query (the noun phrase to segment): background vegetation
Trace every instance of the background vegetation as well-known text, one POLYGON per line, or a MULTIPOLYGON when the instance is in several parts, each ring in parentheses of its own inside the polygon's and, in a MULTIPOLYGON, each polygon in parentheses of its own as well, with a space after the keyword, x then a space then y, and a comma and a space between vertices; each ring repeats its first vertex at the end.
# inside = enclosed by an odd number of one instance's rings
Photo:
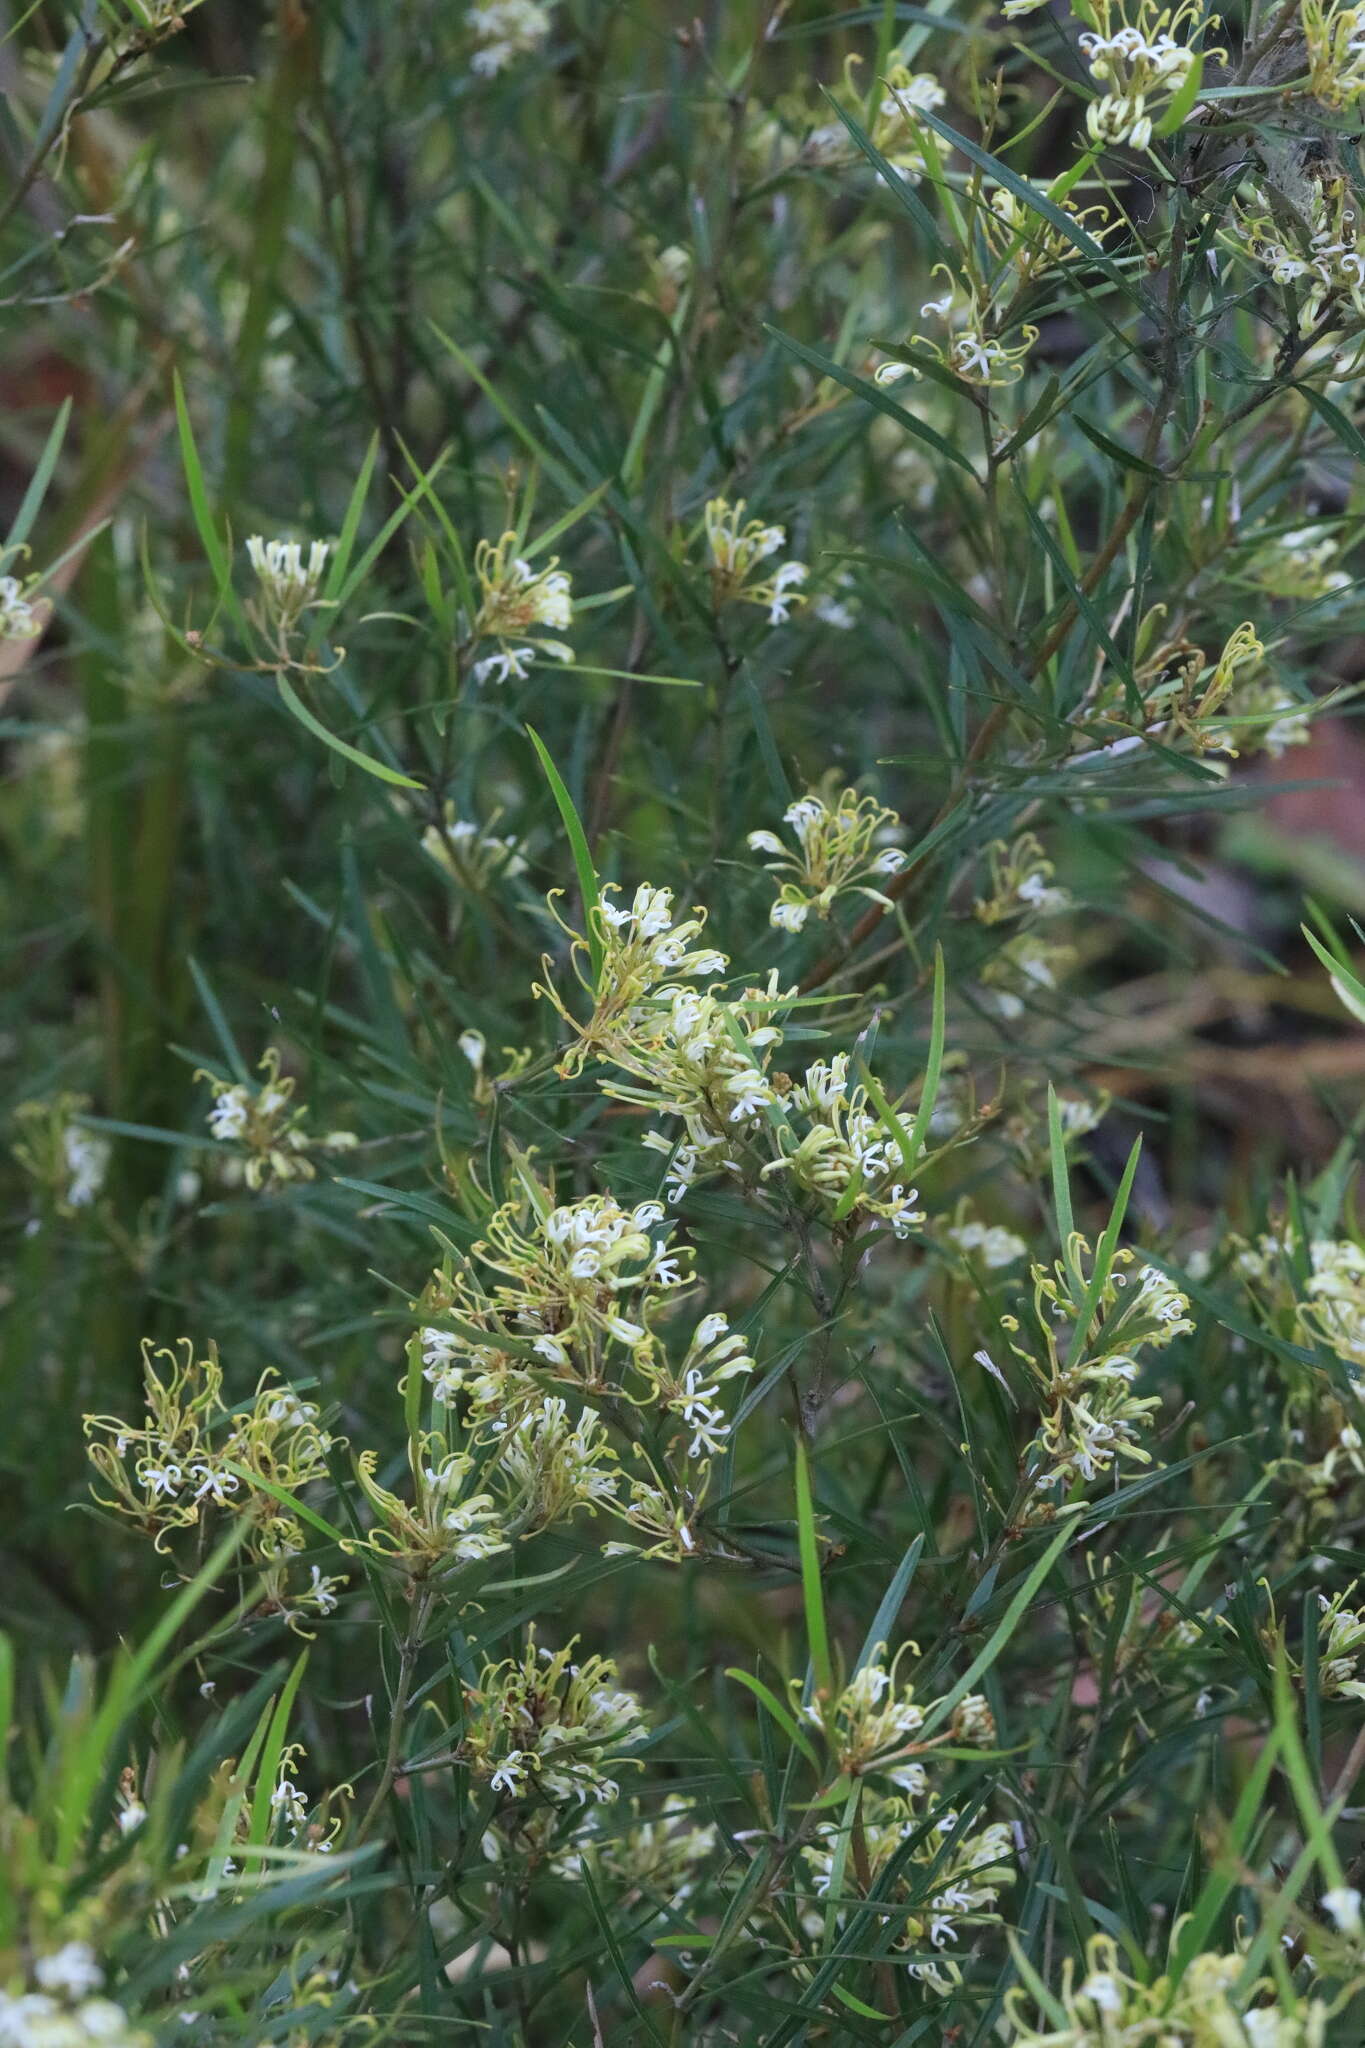
POLYGON ((0 737, 4 1568, 9 1780, 0 1802, 0 2043, 427 2040, 466 2026, 495 2042, 1144 2041, 1281 2047, 1361 2038, 1359 1774, 1365 1279, 1353 1193, 1363 1051, 1349 917, 1365 903, 1357 588, 1365 283, 1355 10, 1013 6, 662 5, 39 0, 3 14, 0 221, 0 737), (526 1346, 569 1325, 527 1265, 551 1208, 608 1196, 645 1216, 646 1256, 698 1274, 682 1324, 636 1288, 650 1369, 595 1300, 556 1354, 526 1346), (707 989, 705 1106, 680 1123, 679 1059, 598 892, 672 889, 707 989), (635 1707, 585 1708, 567 1779, 506 1760, 552 1714, 526 1674, 564 1649, 635 1707), (606 1491, 543 1438, 520 1480, 502 1445, 556 1401, 601 1417, 606 1491), (144 1422, 144 1338, 185 1364, 192 1420, 144 1422), (684 1381, 704 1315, 726 1316, 751 1370, 684 1381), (498 1209, 516 1217, 517 1316, 475 1253, 498 1209), (656 1509, 628 1493, 651 1459, 656 1509))

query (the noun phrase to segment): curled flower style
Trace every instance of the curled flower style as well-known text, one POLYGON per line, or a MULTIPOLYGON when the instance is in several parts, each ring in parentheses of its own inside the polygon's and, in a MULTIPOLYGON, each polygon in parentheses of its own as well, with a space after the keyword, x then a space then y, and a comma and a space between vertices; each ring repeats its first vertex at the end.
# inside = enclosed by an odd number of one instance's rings
POLYGON ((1148 2043, 1159 2048, 1310 2048, 1324 2048, 1329 2010, 1319 1999, 1296 1998, 1292 2010, 1283 2010, 1274 1978, 1246 1981, 1246 1957, 1240 1953, 1196 1955, 1177 1977, 1164 1974, 1143 1982, 1125 1970, 1126 1952, 1107 1934, 1090 1939, 1080 1971, 1072 1957, 1064 1961, 1060 1986, 1048 1994, 1048 2010, 1036 2017, 1033 1996, 1020 1985, 1005 1995, 1008 2048, 1109 2048, 1109 2044, 1148 2043))
POLYGON ((608 1772, 639 1761, 625 1753, 647 1738, 648 1730, 638 1697, 620 1686, 617 1664, 602 1655, 575 1661, 576 1637, 557 1653, 537 1644, 531 1627, 523 1655, 485 1666, 477 1686, 465 1686, 466 1726, 458 1756, 489 1789, 514 1800, 605 1805, 619 1798, 619 1782, 608 1772))
MULTIPOLYGON (((889 1895, 896 1907, 897 1935, 892 1952, 909 1952, 911 1973, 939 1994, 950 1990, 960 1974, 951 1958, 941 1953, 971 1928, 994 1920, 999 1891, 1014 1880, 1009 1830, 999 1823, 962 1829, 957 1814, 935 1799, 928 1759, 938 1742, 985 1746, 995 1741, 995 1723, 984 1698, 972 1694, 959 1701, 942 1736, 918 1741, 929 1709, 917 1702, 913 1685, 896 1681, 902 1655, 918 1656, 916 1645, 905 1643, 888 1669, 886 1645, 881 1643, 837 1695, 809 1703, 804 1717, 820 1729, 839 1772, 864 1783, 858 1821, 866 1863, 861 1878, 873 1890, 880 1872, 896 1858, 899 1874, 889 1895), (891 1794, 877 1780, 897 1788, 891 1794)), ((828 1821, 818 1825, 815 1843, 803 1852, 819 1896, 830 1894, 847 1823, 828 1821)))
POLYGON ((1344 0, 1300 0, 1299 17, 1309 63, 1309 89, 1323 106, 1338 112, 1352 108, 1365 94, 1365 6, 1344 0))
POLYGON ((1025 1362, 1039 1397, 1039 1428, 1029 1455, 1036 1486, 1047 1489, 1089 1484, 1113 1469, 1120 1458, 1150 1464, 1151 1453, 1139 1438, 1160 1399, 1133 1393, 1142 1350, 1161 1349, 1194 1328, 1188 1298, 1155 1266, 1135 1266, 1135 1255, 1125 1248, 1116 1251, 1094 1298, 1090 1298, 1096 1258, 1086 1238, 1073 1232, 1064 1258, 1050 1269, 1034 1265, 1034 1322, 1045 1356, 1042 1362, 1017 1339, 1017 1320, 1008 1316, 1002 1323, 1015 1356, 1025 1362))
POLYGON ((1313 706, 1293 698, 1267 662, 1267 649, 1253 623, 1246 620, 1233 630, 1217 657, 1209 661, 1201 650, 1184 643, 1157 649, 1145 666, 1144 704, 1151 721, 1146 730, 1150 736, 1180 742, 1196 754, 1220 753, 1236 759, 1239 752, 1263 751, 1274 757, 1306 739, 1313 706))
POLYGON ((764 565, 787 544, 786 528, 755 520, 741 524, 747 503, 717 497, 707 502, 703 519, 714 601, 717 608, 734 601, 766 606, 770 626, 787 622, 792 606, 806 602, 800 589, 810 574, 805 564, 792 558, 770 568, 764 565))
POLYGON ((281 1504, 280 1493, 293 1495, 325 1475, 333 1439, 320 1425, 318 1405, 304 1401, 270 1372, 263 1375, 251 1406, 234 1410, 222 1398, 222 1371, 214 1346, 198 1359, 191 1339, 183 1339, 174 1350, 142 1345, 145 1414, 139 1424, 114 1416, 86 1415, 87 1454, 105 1491, 91 1485, 96 1503, 136 1523, 165 1554, 175 1536, 219 1510, 246 1522, 245 1550, 262 1571, 264 1603, 297 1625, 299 1615, 327 1613, 337 1605, 334 1589, 345 1581, 325 1578, 314 1568, 308 1588, 297 1590, 290 1572, 305 1544, 304 1525, 281 1504))
POLYGON ((456 816, 453 804, 446 802, 440 827, 428 825, 422 836, 422 847, 460 887, 472 894, 484 893, 495 880, 509 881, 525 871, 526 864, 514 835, 497 836, 495 829, 499 813, 494 813, 485 826, 456 816))
POLYGON ((1054 886, 1054 867, 1046 857, 1040 841, 1032 833, 1021 834, 1012 844, 996 840, 985 850, 991 884, 990 893, 974 902, 973 915, 985 925, 1053 916, 1069 910, 1072 900, 1067 890, 1054 886))
POLYGON ((1087 110, 1087 128, 1094 143, 1145 150, 1151 142, 1155 126, 1170 111, 1172 103, 1196 74, 1205 53, 1226 61, 1226 52, 1198 48, 1206 17, 1199 0, 1183 0, 1173 9, 1156 0, 1094 0, 1093 27, 1079 36, 1079 48, 1092 77, 1102 90, 1087 110))
POLYGON ((544 635, 569 630, 573 615, 570 575, 558 568, 556 556, 539 572, 518 551, 522 543, 516 531, 507 531, 494 543, 482 539, 475 551, 474 566, 480 592, 480 605, 472 623, 471 636, 476 643, 492 641, 495 649, 477 659, 472 672, 476 681, 525 680, 536 657, 571 662, 574 651, 564 642, 544 635))
MULTIPOLYGON (((1076 241, 1043 215, 1033 210, 1006 187, 997 187, 990 192, 989 207, 979 215, 985 238, 995 260, 1007 265, 1023 286, 1084 256, 1076 241)), ((1052 203, 1094 242, 1099 243, 1121 224, 1102 203, 1080 209, 1066 196, 1052 203)))
MULTIPOLYGON (((945 340, 918 334, 912 336, 912 347, 926 350, 964 383, 982 388, 1005 387, 1016 383, 1024 374, 1026 360, 1039 335, 1036 327, 1024 323, 1018 330, 1019 340, 1011 344, 997 331, 990 296, 974 284, 963 284, 948 265, 938 264, 932 275, 946 279, 946 287, 939 297, 923 303, 921 313, 943 323, 947 331, 945 340)), ((874 380, 884 385, 921 373, 913 360, 893 359, 879 365, 874 380)))
POLYGON ((882 1217, 901 1240, 926 1217, 915 1205, 919 1192, 902 1181, 912 1129, 891 1109, 885 1118, 876 1110, 865 1084, 849 1082, 849 1055, 842 1053, 814 1063, 783 1098, 784 1119, 776 1133, 781 1155, 762 1169, 764 1178, 780 1173, 833 1206, 836 1218, 847 1218, 855 1231, 870 1216, 882 1217))
POLYGON ((443 1403, 466 1395, 473 1422, 501 1440, 497 1476, 519 1495, 519 1520, 539 1526, 574 1509, 614 1504, 614 1464, 591 1406, 571 1422, 564 1401, 546 1402, 535 1383, 546 1378, 581 1392, 620 1399, 677 1419, 687 1461, 701 1466, 723 1446, 731 1425, 717 1399, 721 1384, 753 1370, 754 1360, 722 1311, 703 1315, 678 1359, 672 1356, 665 1325, 693 1286, 692 1254, 663 1230, 664 1206, 652 1200, 624 1210, 611 1196, 594 1196, 552 1208, 543 1190, 534 1187, 531 1199, 512 1200, 493 1214, 463 1273, 432 1282, 426 1309, 446 1308, 458 1329, 425 1328, 418 1342, 422 1372, 443 1403))
POLYGON ((906 866, 906 854, 888 840, 889 834, 900 829, 898 814, 847 788, 833 802, 813 791, 790 803, 783 816, 797 843, 794 851, 774 831, 758 830, 748 835, 749 849, 776 856, 764 864, 770 872, 784 877, 769 916, 772 926, 793 931, 802 929, 813 909, 819 918, 827 918, 838 895, 852 891, 885 905, 889 900, 872 879, 896 874, 906 866))
MULTIPOLYGON (((923 1219, 904 1169, 911 1130, 891 1112, 889 1122, 874 1109, 867 1085, 849 1082, 847 1054, 813 1064, 797 1083, 770 1068, 783 1034, 778 1021, 796 992, 779 990, 775 969, 767 986, 733 998, 673 983, 656 984, 655 939, 642 930, 641 905, 669 893, 640 891, 629 915, 618 911, 596 926, 609 941, 595 980, 579 965, 579 980, 595 999, 590 1023, 579 1024, 552 989, 545 989, 578 1038, 559 1070, 578 1072, 589 1048, 616 1072, 600 1081, 604 1093, 682 1122, 681 1134, 650 1130, 641 1142, 667 1158, 665 1193, 676 1204, 699 1179, 724 1171, 757 1184, 780 1173, 793 1189, 812 1195, 851 1236, 878 1216, 901 1238, 923 1219)), ((699 932, 701 914, 678 932, 683 971, 702 972, 687 946, 699 932)), ((588 940, 573 932, 574 956, 588 959, 588 940)))
POLYGON ((670 1157, 665 1186, 675 1204, 698 1178, 722 1170, 743 1171, 745 1143, 768 1116, 777 1114, 778 1089, 768 1064, 783 1035, 774 1018, 791 997, 778 991, 774 973, 766 990, 749 989, 733 1000, 688 988, 661 988, 657 1005, 607 1054, 611 1065, 630 1080, 603 1079, 603 1093, 685 1121, 685 1137, 675 1144, 661 1132, 646 1133, 641 1143, 670 1157))
POLYGON ((373 1517, 373 1526, 364 1538, 347 1540, 347 1550, 365 1549, 382 1562, 397 1568, 410 1583, 433 1581, 460 1568, 483 1563, 509 1549, 512 1535, 524 1528, 527 1518, 496 1500, 485 1488, 488 1461, 469 1448, 452 1449, 444 1431, 420 1432, 413 1442, 411 1501, 376 1480, 377 1453, 367 1448, 356 1459, 356 1475, 373 1517))
POLYGON ((32 1180, 54 1201, 60 1213, 70 1216, 95 1204, 104 1187, 113 1153, 110 1143, 101 1133, 91 1130, 81 1120, 90 1108, 89 1097, 67 1093, 20 1105, 14 1114, 19 1133, 13 1156, 32 1180))
POLYGON ((804 1707, 804 1717, 821 1730, 839 1772, 853 1778, 877 1775, 906 1791, 922 1793, 925 1783, 924 1766, 919 1759, 921 1746, 914 1741, 925 1721, 925 1708, 916 1701, 914 1684, 896 1681, 901 1658, 919 1656, 918 1645, 908 1640, 901 1645, 888 1669, 886 1643, 877 1643, 866 1660, 836 1695, 827 1699, 819 1694, 804 1707))
MULTIPOLYGON (((884 79, 885 90, 876 103, 869 130, 873 146, 900 176, 911 183, 918 183, 928 169, 923 124, 917 117, 922 110, 934 110, 946 103, 946 90, 933 72, 914 72, 902 61, 889 66, 884 79)), ((808 132, 801 152, 806 161, 821 167, 864 164, 864 160, 848 128, 838 120, 823 121, 808 132)), ((853 74, 860 60, 850 57, 845 68, 846 100, 860 115, 865 94, 857 88, 853 74)))
POLYGON ((533 992, 549 1000, 577 1041, 560 1065, 560 1073, 572 1076, 592 1057, 609 1057, 635 1042, 651 1011, 671 993, 673 982, 723 974, 729 962, 724 954, 700 942, 708 915, 703 908, 676 923, 672 890, 640 884, 628 907, 617 902, 618 886, 609 883, 602 889, 600 902, 588 912, 590 928, 600 954, 600 967, 591 972, 592 945, 587 937, 559 921, 570 940, 570 961, 576 979, 593 1004, 589 1021, 579 1023, 555 988, 548 956, 542 961, 547 980, 533 992))
POLYGON ((509 1426, 504 1424, 494 1475, 510 1494, 519 1527, 529 1533, 569 1520, 581 1510, 616 1506, 618 1456, 607 1438, 598 1411, 586 1405, 573 1421, 565 1398, 548 1395, 509 1426))
POLYGON ((553 1373, 591 1388, 615 1384, 614 1358, 650 1364, 660 1348, 653 1326, 670 1290, 691 1284, 691 1253, 651 1234, 665 1215, 661 1204, 646 1201, 626 1211, 610 1195, 596 1195, 529 1216, 524 1202, 511 1201, 494 1213, 473 1253, 480 1266, 500 1276, 491 1289, 492 1308, 504 1326, 530 1338, 532 1355, 553 1373))
POLYGON ((308 1154, 316 1151, 337 1152, 352 1149, 358 1141, 353 1133, 339 1130, 315 1137, 304 1129, 307 1107, 294 1101, 295 1081, 280 1074, 280 1053, 269 1047, 258 1064, 266 1078, 260 1086, 228 1082, 204 1069, 196 1070, 195 1079, 208 1081, 214 1097, 207 1119, 213 1139, 233 1149, 246 1185, 254 1190, 315 1178, 316 1168, 308 1154))

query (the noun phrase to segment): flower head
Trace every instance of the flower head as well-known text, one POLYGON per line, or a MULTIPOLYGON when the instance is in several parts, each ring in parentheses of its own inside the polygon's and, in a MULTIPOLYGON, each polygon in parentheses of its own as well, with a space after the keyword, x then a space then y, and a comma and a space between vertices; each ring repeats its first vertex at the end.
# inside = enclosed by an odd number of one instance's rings
POLYGON ((247 557, 257 577, 259 610, 263 621, 278 638, 287 636, 305 610, 318 601, 331 544, 321 540, 312 540, 305 559, 302 543, 277 539, 269 541, 258 535, 246 540, 247 557))
POLYGON ((832 799, 812 791, 790 803, 783 817, 795 843, 794 849, 768 829, 749 833, 750 850, 775 855, 764 866, 782 878, 769 920, 778 929, 801 930, 811 912, 827 919, 839 894, 853 891, 883 905, 889 900, 876 882, 904 870, 907 857, 891 837, 901 830, 897 814, 851 788, 832 799))
POLYGON ((706 503, 704 525, 714 600, 718 607, 734 601, 765 606, 771 626, 787 622, 792 606, 806 602, 800 590, 810 574, 805 564, 792 558, 768 568, 771 557, 786 546, 786 528, 753 520, 743 523, 747 503, 718 497, 706 503))
POLYGON ((550 658, 563 662, 573 660, 573 650, 565 642, 545 635, 567 630, 572 624, 573 611, 570 575, 560 569, 555 556, 539 571, 520 552, 520 536, 508 530, 495 544, 483 539, 475 551, 474 566, 480 592, 480 604, 471 628, 475 642, 492 643, 492 650, 475 662, 473 672, 476 681, 524 680, 536 658, 550 658))

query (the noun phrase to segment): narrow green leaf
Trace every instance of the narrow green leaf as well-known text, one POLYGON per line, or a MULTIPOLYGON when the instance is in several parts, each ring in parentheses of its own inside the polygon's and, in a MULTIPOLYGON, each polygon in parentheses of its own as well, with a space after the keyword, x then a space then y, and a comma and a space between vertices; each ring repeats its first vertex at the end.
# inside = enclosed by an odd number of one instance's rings
POLYGON ((569 792, 541 738, 534 728, 528 725, 525 729, 535 749, 558 808, 568 837, 576 871, 583 908, 592 979, 595 987, 600 976, 604 955, 603 945, 598 927, 601 913, 601 902, 598 878, 585 833, 569 792))
POLYGON ((293 1707, 308 1661, 306 1648, 295 1661, 275 1709, 261 1754, 257 1782, 252 1804, 249 1838, 250 1845, 258 1847, 266 1841, 274 1812, 272 1800, 279 1778, 280 1763, 293 1707))
POLYGON ((372 435, 345 512, 340 533, 332 554, 321 597, 329 603, 335 602, 344 584, 379 450, 379 435, 377 430, 372 435))
POLYGON ((890 1631, 913 1578, 924 1547, 925 1538, 922 1531, 914 1537, 884 1594, 857 1658, 854 1668, 855 1675, 871 1662, 879 1644, 889 1644, 890 1631))
POLYGON ((930 1041, 919 1105, 909 1140, 910 1161, 919 1162, 925 1148, 939 1088, 946 1037, 946 976, 942 946, 936 943, 930 1041))
POLYGON ((827 1699, 832 1699, 834 1691, 833 1671, 826 1620, 808 1457, 804 1442, 797 1441, 795 1471, 798 1542, 808 1646, 817 1689, 827 1699))
POLYGON ((203 473, 180 377, 177 370, 173 375, 173 392, 180 448, 193 520, 214 579, 217 601, 227 607, 237 627, 245 633, 248 629, 244 613, 233 586, 231 564, 212 517, 203 473))
POLYGON ((942 456, 976 480, 972 465, 962 450, 947 440, 890 397, 882 386, 847 369, 765 322, 765 330, 784 348, 822 376, 828 377, 887 416, 895 420, 910 434, 931 446, 942 456))
MULTIPOLYGON (((63 401, 47 437, 45 444, 0 553, 0 564, 20 549, 26 542, 46 495, 60 452, 70 418, 73 400, 69 397, 63 401)), ((82 532, 81 545, 88 543, 89 535, 82 532)))
POLYGON ((1059 1241, 1064 1253, 1075 1229, 1069 1183, 1069 1173, 1059 1107, 1054 1085, 1048 1084, 1048 1124, 1051 1171, 1055 1218, 1059 1241))
POLYGON ((333 751, 367 773, 388 784, 411 789, 422 789, 421 783, 343 741, 324 726, 301 700, 286 676, 281 671, 276 678, 281 699, 292 715, 311 733, 333 751))
POLYGON ((789 1711, 765 1684, 755 1676, 738 1667, 730 1667, 725 1675, 744 1686, 761 1704, 782 1729, 788 1739, 815 1768, 819 1770, 819 1761, 814 1748, 789 1711))
POLYGON ((1007 1645, 1037 1591, 1042 1585, 1066 1546, 1078 1532, 1079 1522, 1073 1518, 1062 1527, 1023 1581, 988 1641, 961 1678, 930 1710, 923 1725, 922 1737, 926 1737, 950 1715, 957 1704, 986 1672, 1007 1645))

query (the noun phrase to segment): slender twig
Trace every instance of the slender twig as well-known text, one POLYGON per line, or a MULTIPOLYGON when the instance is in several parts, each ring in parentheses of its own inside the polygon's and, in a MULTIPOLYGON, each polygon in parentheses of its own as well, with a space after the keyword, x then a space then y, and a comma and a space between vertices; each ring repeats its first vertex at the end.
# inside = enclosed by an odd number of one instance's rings
POLYGON ((400 1662, 391 1707, 389 1738, 379 1781, 354 1836, 357 1845, 364 1840, 384 1808, 397 1776, 411 1697, 412 1684, 433 1602, 431 1590, 423 1587, 414 1598, 408 1628, 400 1649, 400 1662))

